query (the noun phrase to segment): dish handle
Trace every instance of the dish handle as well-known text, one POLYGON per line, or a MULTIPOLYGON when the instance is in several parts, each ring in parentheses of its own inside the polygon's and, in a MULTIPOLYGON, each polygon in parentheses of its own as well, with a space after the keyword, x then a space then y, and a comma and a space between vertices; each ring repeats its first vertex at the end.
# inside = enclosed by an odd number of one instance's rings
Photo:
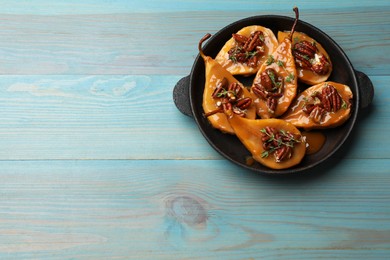
POLYGON ((189 92, 190 80, 190 75, 189 75, 180 79, 176 84, 173 91, 173 99, 176 106, 180 112, 187 116, 192 117, 193 117, 192 109, 191 109, 189 92))
POLYGON ((372 103, 374 96, 374 87, 371 80, 370 79, 365 73, 358 71, 354 70, 357 77, 359 88, 361 100, 360 104, 360 108, 367 108, 372 103))

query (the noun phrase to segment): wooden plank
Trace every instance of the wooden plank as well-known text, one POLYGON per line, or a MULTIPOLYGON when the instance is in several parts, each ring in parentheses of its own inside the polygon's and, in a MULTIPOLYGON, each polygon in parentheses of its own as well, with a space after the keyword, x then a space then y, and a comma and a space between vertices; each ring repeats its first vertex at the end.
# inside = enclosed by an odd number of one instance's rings
POLYGON ((205 0, 176 1, 172 0, 141 0, 23 1, 1 1, 0 22, 0 259, 301 259, 388 259, 390 251, 389 139, 386 134, 390 131, 389 104, 390 38, 390 6, 382 0, 364 1, 323 1, 301 0, 294 3, 300 7, 302 20, 312 23, 333 37, 347 53, 355 68, 368 74, 375 85, 376 94, 373 105, 361 114, 351 138, 341 154, 344 158, 335 158, 303 175, 276 177, 260 176, 239 167, 220 157, 201 136, 194 121, 178 112, 172 101, 172 88, 178 80, 189 73, 197 51, 197 41, 207 32, 214 33, 230 22, 253 15, 276 14, 292 16, 291 1, 260 1, 216 0, 211 3, 205 0))
POLYGON ((51 77, 33 76, 2 76, 0 81, 2 86, 1 109, 1 118, 0 137, 2 144, 0 159, 42 159, 46 157, 52 159, 122 159, 134 158, 142 159, 146 158, 183 157, 189 158, 194 154, 200 155, 211 148, 205 146, 205 141, 199 140, 200 134, 193 120, 185 117, 177 110, 172 101, 172 86, 180 77, 146 76, 55 76, 51 77), (185 149, 189 153, 178 155, 185 149), (189 142, 191 147, 183 148, 189 142))
MULTIPOLYGON (((253 15, 270 14, 270 12, 260 8, 260 12, 255 11, 237 12, 205 11, 150 13, 124 13, 79 15, 70 13, 66 15, 28 15, 2 14, 0 26, 0 47, 1 53, 0 74, 85 74, 89 75, 102 74, 160 74, 185 75, 189 73, 197 52, 197 42, 206 33, 214 33, 231 22, 253 15)), ((386 33, 390 28, 390 7, 368 7, 367 8, 307 10, 302 10, 301 19, 319 27, 332 37, 345 51, 356 68, 372 75, 385 75, 390 69, 390 49, 385 47, 390 46, 390 41, 386 33)), ((271 12, 275 14, 293 16, 292 11, 285 11, 271 12)))
MULTIPOLYGON (((233 10, 238 11, 267 10, 289 10, 293 7, 291 1, 285 0, 273 2, 251 0, 245 1, 245 5, 240 1, 233 1, 215 0, 212 5, 208 0, 188 0, 184 1, 170 0, 150 0, 146 2, 141 0, 134 0, 130 1, 122 0, 113 1, 99 0, 85 0, 81 3, 76 0, 69 0, 65 2, 53 2, 48 5, 46 0, 35 0, 34 2, 26 1, 2 1, 2 8, 1 12, 7 14, 32 14, 47 15, 70 14, 98 14, 121 13, 150 12, 168 12, 199 11, 229 11, 233 10)), ((382 0, 364 1, 360 0, 354 1, 344 1, 330 0, 319 4, 314 1, 306 0, 300 0, 293 3, 303 9, 317 9, 319 6, 324 9, 338 9, 356 7, 379 7, 386 6, 382 0)))
POLYGON ((390 248, 390 220, 388 164, 383 160, 347 160, 339 167, 328 167, 326 172, 281 178, 267 178, 244 170, 224 161, 174 161, 170 160, 120 161, 38 161, 0 162, 2 173, 0 205, 0 258, 34 258, 44 259, 75 258, 79 259, 104 258, 148 258, 178 259, 189 258, 213 258, 218 259, 250 257, 256 258, 301 259, 331 258, 338 259, 380 259, 388 255, 390 248))
MULTIPOLYGON (((221 158, 209 145, 200 133, 194 120, 181 114, 176 108, 172 99, 172 88, 181 76, 146 76, 140 75, 76 76, 0 76, 0 160, 65 159, 217 159, 221 158)), ((375 86, 376 94, 372 108, 362 112, 345 155, 349 158, 390 158, 389 147, 389 139, 380 134, 390 131, 389 108, 387 85, 389 77, 375 76, 371 78, 375 86)))

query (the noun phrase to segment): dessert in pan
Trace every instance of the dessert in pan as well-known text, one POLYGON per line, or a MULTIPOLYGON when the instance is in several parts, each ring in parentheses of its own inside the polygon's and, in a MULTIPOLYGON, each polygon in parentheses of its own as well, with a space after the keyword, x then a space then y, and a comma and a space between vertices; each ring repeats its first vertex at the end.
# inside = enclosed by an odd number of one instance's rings
POLYGON ((180 110, 178 103, 189 103, 191 113, 208 142, 219 152, 228 159, 242 166, 264 173, 292 173, 310 168, 322 162, 335 153, 346 140, 354 125, 359 109, 369 105, 373 95, 373 85, 365 74, 355 71, 341 48, 327 35, 315 27, 299 20, 298 8, 294 8, 295 19, 282 16, 257 16, 244 19, 227 26, 214 35, 206 34, 198 44, 199 53, 189 77, 184 78, 175 87, 174 94, 184 90, 188 91, 188 100, 174 100, 180 110), (361 105, 360 91, 368 97, 361 105))
POLYGON ((298 9, 294 8, 296 17, 291 30, 287 33, 279 33, 279 45, 268 44, 264 42, 274 42, 275 37, 270 29, 258 25, 246 27, 233 34, 231 39, 227 42, 214 60, 204 54, 201 48, 202 43, 209 35, 202 39, 199 45, 200 54, 206 63, 206 79, 203 100, 205 115, 214 127, 235 134, 252 155, 256 161, 270 168, 277 169, 288 168, 300 163, 305 154, 306 141, 298 128, 324 128, 338 126, 347 120, 350 115, 351 101, 353 97, 352 92, 348 86, 332 82, 325 82, 329 76, 332 69, 330 58, 322 46, 310 37, 302 33, 294 34, 299 17, 298 9), (250 92, 238 82, 231 74, 249 74, 256 73, 250 92), (314 82, 318 84, 302 92, 295 101, 299 79, 308 84, 314 82), (220 117, 215 121, 216 114, 222 114, 224 121, 220 117), (254 107, 258 118, 253 118, 253 111, 254 107), (221 66, 215 64, 218 60, 221 66))

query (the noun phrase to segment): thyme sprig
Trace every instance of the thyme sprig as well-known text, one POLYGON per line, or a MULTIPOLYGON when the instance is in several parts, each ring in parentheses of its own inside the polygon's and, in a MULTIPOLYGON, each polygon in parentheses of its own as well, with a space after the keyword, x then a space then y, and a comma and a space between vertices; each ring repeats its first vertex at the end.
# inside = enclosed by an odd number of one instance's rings
POLYGON ((275 60, 274 59, 273 55, 268 55, 267 58, 266 65, 272 65, 270 64, 274 63, 275 60))
MULTIPOLYGON (((268 55, 267 62, 266 60, 266 65, 268 65, 268 66, 274 63, 275 63, 280 67, 286 72, 288 72, 283 61, 281 60, 274 60, 276 59, 272 56, 274 55, 268 55)), ((286 82, 291 83, 295 78, 294 74, 293 73, 289 73, 289 74, 285 79, 286 82)))
POLYGON ((217 94, 217 96, 218 98, 225 97, 229 96, 229 94, 234 95, 232 96, 237 97, 237 93, 234 91, 223 89, 222 91, 217 94))
POLYGON ((273 86, 275 86, 275 89, 280 88, 282 86, 282 82, 276 80, 276 76, 272 71, 268 71, 268 73, 267 73, 272 82, 273 86))
POLYGON ((261 157, 264 158, 268 157, 271 154, 277 150, 285 146, 293 148, 296 143, 300 143, 301 141, 288 131, 287 132, 283 129, 277 130, 279 131, 275 134, 274 132, 269 133, 266 128, 264 128, 259 131, 265 136, 269 138, 265 141, 265 142, 272 145, 267 145, 267 149, 263 151, 261 157))

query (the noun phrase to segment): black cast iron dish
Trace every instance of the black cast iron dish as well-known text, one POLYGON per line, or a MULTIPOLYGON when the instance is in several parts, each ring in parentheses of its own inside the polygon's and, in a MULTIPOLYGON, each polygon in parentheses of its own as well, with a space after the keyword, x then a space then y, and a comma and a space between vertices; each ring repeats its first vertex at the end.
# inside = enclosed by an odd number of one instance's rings
MULTIPOLYGON (((314 154, 306 156, 300 164, 292 168, 281 170, 274 170, 266 167, 257 162, 249 166, 246 160, 250 154, 235 135, 225 134, 213 128, 203 114, 202 104, 205 81, 205 69, 203 59, 198 55, 195 61, 190 75, 181 79, 174 88, 173 95, 174 101, 178 109, 183 113, 194 118, 200 130, 212 147, 229 160, 241 166, 261 173, 276 174, 296 173, 313 167, 323 162, 334 154, 344 143, 350 134, 355 124, 360 109, 368 107, 372 102, 374 91, 372 83, 368 77, 363 73, 355 70, 343 50, 327 35, 317 28, 300 20, 296 27, 296 31, 305 33, 316 40, 327 50, 333 64, 333 71, 328 80, 345 84, 350 87, 354 95, 352 113, 348 121, 341 126, 333 129, 321 130, 326 136, 326 141, 321 150, 314 154)), ((205 54, 214 58, 225 43, 230 39, 232 34, 246 26, 255 25, 260 25, 271 29, 276 36, 278 31, 290 30, 295 19, 289 17, 273 15, 267 15, 265 16, 255 16, 240 20, 229 25, 219 31, 205 43, 203 49, 205 54)), ((253 78, 236 77, 247 86, 251 85, 253 78)), ((307 87, 299 83, 300 89, 307 87)), ((194 48, 198 45, 196 41, 194 48)))

